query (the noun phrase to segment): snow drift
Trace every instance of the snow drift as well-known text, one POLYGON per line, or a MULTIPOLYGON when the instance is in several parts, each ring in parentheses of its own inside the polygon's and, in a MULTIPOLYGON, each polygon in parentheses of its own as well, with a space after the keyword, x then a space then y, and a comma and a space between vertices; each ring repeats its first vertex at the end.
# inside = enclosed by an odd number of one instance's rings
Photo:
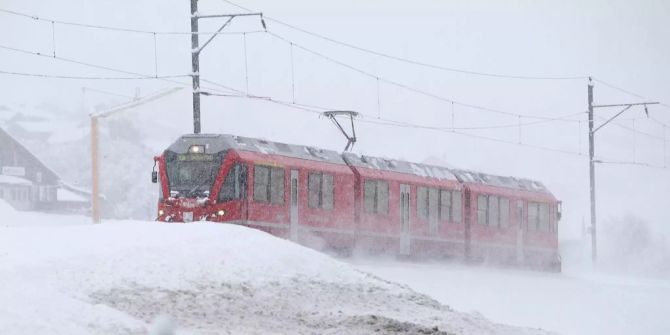
MULTIPOLYGON (((382 280, 317 252, 258 231, 239 226, 206 223, 183 225, 128 221, 93 225, 45 226, 5 227, 0 229, 0 334, 145 334, 153 329, 163 331, 175 326, 177 334, 260 333, 317 333, 348 334, 384 333, 465 334, 527 334, 544 333, 539 330, 515 328, 493 323, 476 314, 460 313, 404 286, 382 280)), ((52 220, 64 220, 64 217, 52 216, 52 220)))

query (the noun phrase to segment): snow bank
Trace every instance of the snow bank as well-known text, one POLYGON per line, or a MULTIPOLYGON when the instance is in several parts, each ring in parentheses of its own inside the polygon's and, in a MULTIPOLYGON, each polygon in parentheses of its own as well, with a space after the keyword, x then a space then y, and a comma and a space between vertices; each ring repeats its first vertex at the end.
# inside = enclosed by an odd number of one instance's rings
POLYGON ((146 334, 151 327, 169 328, 175 323, 178 334, 261 333, 285 333, 366 334, 378 331, 382 333, 471 334, 535 334, 544 332, 495 324, 476 314, 460 313, 404 286, 382 280, 317 252, 255 230, 239 226, 216 224, 162 224, 136 221, 108 223, 100 225, 48 227, 0 228, 0 334, 146 334))
POLYGON ((2 199, 0 199, 0 228, 5 227, 14 227, 37 226, 46 225, 44 226, 54 225, 58 226, 63 225, 79 225, 88 224, 92 221, 89 217, 73 215, 68 215, 48 214, 39 212, 23 211, 17 211, 15 209, 2 199))

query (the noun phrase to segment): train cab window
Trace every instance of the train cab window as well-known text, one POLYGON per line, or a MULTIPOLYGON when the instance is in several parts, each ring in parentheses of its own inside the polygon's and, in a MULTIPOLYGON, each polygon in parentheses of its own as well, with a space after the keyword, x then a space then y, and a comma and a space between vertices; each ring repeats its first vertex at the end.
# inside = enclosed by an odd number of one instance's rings
POLYGON ((308 174, 308 205, 310 208, 333 209, 333 185, 334 187, 333 175, 330 174, 318 173, 313 172, 308 174))
POLYGON ((253 197, 255 201, 262 202, 269 202, 275 204, 284 204, 284 168, 272 167, 258 165, 254 165, 254 193, 253 197))
POLYGON ((550 221, 549 204, 545 203, 540 203, 539 206, 539 223, 538 227, 540 231, 545 232, 549 232, 550 230, 550 221))
POLYGON ((549 204, 545 203, 540 203, 528 202, 528 230, 537 231, 547 232, 551 231, 551 224, 550 217, 549 204))
POLYGON ((231 167, 228 173, 219 193, 219 201, 223 202, 245 198, 247 181, 247 166, 237 163, 231 167))
POLYGON ((364 185, 364 202, 366 213, 383 214, 388 214, 388 207, 389 189, 387 181, 377 180, 365 180, 364 185))

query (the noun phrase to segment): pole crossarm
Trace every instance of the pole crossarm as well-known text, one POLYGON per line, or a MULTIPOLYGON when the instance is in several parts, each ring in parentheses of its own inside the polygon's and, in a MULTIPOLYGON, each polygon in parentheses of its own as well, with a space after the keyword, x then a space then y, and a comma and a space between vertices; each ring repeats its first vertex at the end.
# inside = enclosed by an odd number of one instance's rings
POLYGON ((660 102, 643 102, 641 103, 635 103, 615 104, 611 104, 597 105, 593 105, 594 108, 615 107, 633 106, 644 105, 651 105, 660 104, 660 102))
POLYGON ((182 89, 181 87, 175 87, 162 90, 149 95, 111 108, 103 111, 89 114, 91 118, 104 118, 109 116, 115 113, 123 111, 158 99, 171 94, 182 89))
POLYGON ((253 13, 248 13, 228 14, 221 14, 201 15, 194 15, 193 17, 198 18, 196 19, 211 18, 229 17, 233 18, 239 16, 260 16, 264 15, 260 12, 257 12, 253 13))
POLYGON ((215 34, 210 37, 205 43, 196 50, 192 50, 193 53, 200 53, 216 36, 232 21, 234 17, 229 17, 229 19, 217 30, 215 34))
POLYGON ((619 104, 596 105, 591 106, 594 108, 599 108, 620 107, 624 107, 625 105, 625 108, 615 115, 607 120, 602 124, 592 131, 594 133, 609 123, 629 109, 634 106, 638 106, 641 105, 645 106, 645 113, 646 111, 646 106, 649 105, 659 104, 659 102, 646 102, 642 103, 619 104))

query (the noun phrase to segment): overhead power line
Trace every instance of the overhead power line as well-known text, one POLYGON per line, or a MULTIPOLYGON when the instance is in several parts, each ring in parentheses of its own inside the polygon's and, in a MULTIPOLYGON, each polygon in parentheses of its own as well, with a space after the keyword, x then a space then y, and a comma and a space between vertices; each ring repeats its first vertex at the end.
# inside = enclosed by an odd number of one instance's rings
POLYGON ((0 70, 0 74, 9 75, 29 77, 60 79, 85 80, 141 80, 162 79, 166 79, 186 77, 190 77, 190 75, 172 75, 160 76, 142 77, 138 76, 132 77, 120 77, 98 76, 87 76, 65 75, 48 74, 40 73, 34 73, 0 70))
MULTIPOLYGON (((362 69, 341 61, 335 59, 322 53, 306 47, 269 30, 268 29, 268 34, 294 47, 349 69, 358 73, 379 81, 402 88, 409 91, 448 103, 450 103, 478 110, 506 115, 510 116, 546 120, 555 120, 555 117, 547 117, 525 114, 514 113, 472 104, 461 102, 432 93, 392 80, 373 74, 362 69)), ((577 121, 575 120, 565 120, 568 121, 577 121)))
POLYGON ((243 32, 199 32, 195 33, 184 31, 157 31, 127 28, 92 24, 52 19, 5 9, 0 9, 0 12, 30 19, 47 22, 52 24, 56 24, 80 27, 92 29, 106 30, 123 32, 155 35, 153 34, 166 35, 190 35, 194 34, 207 35, 217 35, 248 34, 265 32, 262 30, 243 32))
MULTIPOLYGON (((185 87, 189 87, 192 85, 167 77, 153 76, 131 71, 111 67, 103 65, 95 64, 58 56, 41 53, 23 49, 0 45, 0 49, 2 49, 14 52, 32 55, 46 58, 79 65, 87 67, 99 69, 122 74, 135 76, 137 77, 125 77, 122 79, 154 79, 173 83, 185 87)), ((207 88, 213 90, 219 90, 215 88, 207 88)), ((75 76, 62 76, 64 77, 77 77, 75 76)), ((86 79, 84 78, 77 78, 75 79, 86 79)), ((190 77, 190 74, 185 76, 190 77)))
MULTIPOLYGON (((264 17, 269 21, 274 22, 292 29, 332 43, 362 52, 389 59, 410 64, 443 71, 459 73, 478 76, 509 79, 534 80, 575 80, 588 79, 587 75, 569 76, 548 76, 544 75, 538 76, 516 75, 475 71, 443 66, 397 56, 381 52, 358 46, 307 30, 266 15, 264 17)), ((221 0, 224 2, 243 10, 251 12, 251 9, 247 8, 228 0, 221 0)))
MULTIPOLYGON (((359 120, 359 122, 383 126, 414 129, 420 129, 436 131, 448 134, 454 134, 459 136, 466 137, 497 143, 515 146, 531 148, 537 150, 557 153, 579 157, 584 157, 585 155, 579 152, 539 145, 523 143, 486 136, 478 134, 474 134, 452 129, 448 127, 428 127, 416 124, 385 119, 373 118, 359 120)), ((241 98, 264 101, 309 113, 320 115, 324 111, 333 109, 327 107, 295 103, 269 97, 244 94, 244 92, 237 90, 242 94, 225 94, 202 92, 206 96, 211 96, 231 98, 241 98)), ((625 165, 630 165, 658 169, 669 170, 670 168, 658 165, 641 162, 637 162, 619 161, 602 157, 596 157, 598 162, 602 164, 625 165)))

